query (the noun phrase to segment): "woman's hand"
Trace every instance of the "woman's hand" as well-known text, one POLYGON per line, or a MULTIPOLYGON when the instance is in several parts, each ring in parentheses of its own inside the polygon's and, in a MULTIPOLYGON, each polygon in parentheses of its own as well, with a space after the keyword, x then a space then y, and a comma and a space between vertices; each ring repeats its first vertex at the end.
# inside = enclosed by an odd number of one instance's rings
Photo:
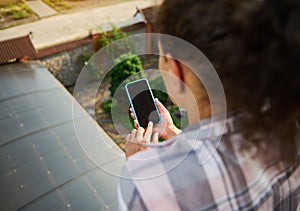
MULTIPOLYGON (((155 125, 153 129, 154 134, 155 133, 159 133, 159 137, 160 137, 166 140, 177 134, 181 132, 181 130, 177 128, 174 124, 171 116, 169 112, 160 101, 156 98, 155 97, 155 102, 160 113, 161 117, 161 123, 155 125)), ((138 127, 138 125, 137 120, 136 120, 131 108, 130 107, 131 116, 134 120, 134 124, 137 129, 138 127)))
POLYGON ((153 134, 153 123, 151 122, 149 122, 147 127, 146 130, 142 127, 140 127, 137 129, 132 130, 130 134, 127 135, 126 139, 125 150, 126 158, 142 150, 150 149, 149 148, 144 146, 142 145, 146 143, 150 143, 150 141, 152 136, 152 143, 157 143, 158 141, 158 134, 159 133, 155 132, 153 134))

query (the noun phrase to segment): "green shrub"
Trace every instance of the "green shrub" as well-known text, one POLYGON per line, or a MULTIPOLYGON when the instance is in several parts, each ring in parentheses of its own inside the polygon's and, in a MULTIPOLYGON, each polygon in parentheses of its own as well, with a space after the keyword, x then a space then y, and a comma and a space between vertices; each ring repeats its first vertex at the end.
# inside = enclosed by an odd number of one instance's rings
POLYGON ((112 100, 113 99, 110 99, 101 103, 101 107, 103 110, 105 112, 111 115, 112 100))
POLYGON ((88 62, 88 61, 94 54, 94 52, 86 52, 82 53, 82 54, 79 59, 80 59, 80 61, 84 62, 88 62))
POLYGON ((115 66, 111 69, 110 74, 111 80, 109 88, 110 93, 111 97, 113 97, 117 89, 120 85, 122 83, 130 76, 139 73, 136 78, 131 78, 131 80, 137 79, 143 77, 143 73, 144 73, 141 61, 139 57, 130 53, 126 54, 124 54, 115 60, 115 66))
POLYGON ((30 14, 25 11, 20 11, 13 14, 13 16, 14 19, 21 19, 26 18, 30 16, 30 14))
MULTIPOLYGON (((110 44, 111 43, 119 39, 121 39, 127 36, 127 33, 116 27, 117 26, 112 25, 112 30, 104 32, 101 35, 97 40, 101 48, 102 47, 103 47, 110 44)), ((101 26, 100 29, 101 31, 101 26)))
MULTIPOLYGON (((127 36, 127 33, 124 32, 120 29, 113 25, 112 26, 112 30, 110 31, 103 32, 99 38, 97 40, 98 45, 96 45, 96 48, 101 48, 108 45, 117 40, 123 38, 127 36)), ((95 63, 96 61, 86 64, 88 65, 87 70, 92 74, 95 79, 99 79, 103 76, 105 67, 102 66, 105 64, 99 63, 95 63)), ((120 49, 125 49, 119 45, 116 47, 111 47, 109 46, 103 50, 106 50, 105 55, 105 59, 108 60, 114 61, 116 57, 115 54, 116 53, 120 54, 120 49)), ((91 58, 93 54, 91 53, 83 53, 80 58, 81 61, 86 62, 91 58)), ((102 30, 102 27, 97 27, 98 30, 102 30)), ((108 75, 110 78, 109 74, 108 75)))

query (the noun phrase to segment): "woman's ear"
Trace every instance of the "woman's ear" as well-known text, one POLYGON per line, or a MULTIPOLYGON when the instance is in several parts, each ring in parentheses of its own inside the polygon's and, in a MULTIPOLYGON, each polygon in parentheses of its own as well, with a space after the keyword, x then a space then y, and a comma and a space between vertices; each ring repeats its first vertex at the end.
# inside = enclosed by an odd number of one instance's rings
POLYGON ((166 58, 166 64, 167 62, 170 68, 170 72, 174 77, 173 81, 172 81, 177 91, 180 93, 184 91, 184 82, 185 84, 184 69, 183 64, 182 64, 178 61, 172 57, 172 55, 168 53, 165 58, 166 58))

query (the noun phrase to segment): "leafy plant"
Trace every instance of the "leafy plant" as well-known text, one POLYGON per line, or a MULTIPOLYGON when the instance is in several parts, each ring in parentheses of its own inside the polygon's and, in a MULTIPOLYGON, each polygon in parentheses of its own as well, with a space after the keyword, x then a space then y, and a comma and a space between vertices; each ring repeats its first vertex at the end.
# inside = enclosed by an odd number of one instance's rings
POLYGON ((32 15, 33 13, 33 12, 26 4, 22 3, 17 3, 19 4, 12 4, 6 5, 6 6, 1 8, 0 11, 3 15, 10 15, 15 19, 21 19, 26 18, 32 15))
MULTIPOLYGON (((130 53, 126 54, 122 54, 119 58, 115 60, 115 65, 110 72, 109 77, 111 78, 109 88, 110 93, 111 97, 110 99, 101 103, 101 107, 103 111, 111 115, 111 110, 113 106, 116 112, 118 112, 118 117, 120 121, 125 122, 129 119, 133 126, 133 120, 126 111, 128 111, 128 108, 121 108, 117 106, 122 105, 126 105, 123 100, 128 100, 126 96, 125 90, 123 85, 119 90, 119 98, 113 100, 112 98, 115 94, 116 90, 118 89, 120 85, 124 83, 129 76, 131 81, 132 80, 140 78, 144 76, 144 72, 143 70, 141 61, 139 57, 130 53)), ((131 127, 129 125, 126 127, 131 127)), ((125 124, 123 124, 126 128, 125 124)))
POLYGON ((94 54, 94 52, 84 52, 80 57, 80 61, 84 62, 88 62, 88 61, 94 54))
POLYGON ((111 115, 112 100, 113 99, 108 99, 110 100, 104 101, 105 102, 101 103, 101 107, 103 111, 111 115))
POLYGON ((109 59, 114 60, 120 56, 121 55, 130 52, 132 52, 134 44, 130 39, 122 39, 126 37, 127 37, 127 33, 125 32, 113 25, 111 25, 112 29, 110 31, 106 31, 102 32, 100 37, 97 39, 97 43, 96 48, 100 49, 104 47, 105 54, 107 55, 109 59), (119 42, 111 45, 110 44, 119 39, 123 40, 119 42))
MULTIPOLYGON (((124 47, 125 46, 121 47, 123 45, 114 46, 112 47, 108 45, 119 39, 123 38, 127 36, 127 33, 124 32, 120 29, 113 25, 112 24, 112 29, 113 30, 109 31, 102 32, 101 36, 97 39, 97 42, 96 49, 101 48, 105 46, 107 46, 108 47, 103 50, 106 50, 105 55, 105 60, 107 60, 114 61, 117 56, 115 55, 116 53, 120 54, 120 49, 123 49, 122 52, 125 52, 124 47)), ((98 60, 93 62, 88 63, 88 68, 87 66, 88 71, 92 74, 95 79, 100 79, 102 75, 103 77, 105 67, 102 66, 106 66, 101 62, 101 59, 98 60)), ((84 62, 86 62, 94 55, 91 53, 86 52, 81 55, 80 60, 84 62)), ((97 26, 98 30, 102 30, 102 28, 97 26)))
POLYGON ((20 11, 13 14, 13 16, 14 19, 21 19, 26 18, 30 16, 30 14, 25 11, 20 11))
MULTIPOLYGON (((139 73, 136 79, 142 77, 144 72, 140 58, 136 55, 134 55, 130 53, 126 54, 124 54, 115 60, 115 66, 111 69, 110 74, 111 80, 109 88, 111 96, 112 97, 113 97, 117 89, 120 85, 122 83, 130 76, 139 73)), ((136 78, 131 78, 132 81, 136 78)))
POLYGON ((101 48, 119 39, 121 39, 127 36, 127 33, 116 27, 117 26, 112 25, 112 30, 103 32, 99 38, 98 37, 98 42, 101 48))

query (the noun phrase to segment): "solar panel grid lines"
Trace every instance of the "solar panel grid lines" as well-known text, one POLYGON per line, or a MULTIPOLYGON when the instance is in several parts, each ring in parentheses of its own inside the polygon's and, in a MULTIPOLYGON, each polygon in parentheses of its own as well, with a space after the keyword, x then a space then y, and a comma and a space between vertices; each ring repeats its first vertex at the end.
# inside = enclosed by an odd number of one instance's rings
POLYGON ((106 140, 99 142, 96 134, 104 132, 85 111, 75 103, 79 111, 73 116, 71 109, 73 98, 64 88, 46 69, 37 63, 15 63, 0 66, 0 133, 1 137, 0 144, 0 192, 1 208, 8 210, 64 209, 81 210, 104 210, 108 208, 113 210, 117 209, 117 199, 116 186, 119 178, 110 174, 105 169, 112 169, 116 172, 121 171, 124 159, 111 151, 120 152, 115 143, 104 133, 101 137, 106 140), (74 118, 90 136, 90 143, 100 161, 98 166, 93 163, 81 147, 77 139, 73 123, 74 118))

